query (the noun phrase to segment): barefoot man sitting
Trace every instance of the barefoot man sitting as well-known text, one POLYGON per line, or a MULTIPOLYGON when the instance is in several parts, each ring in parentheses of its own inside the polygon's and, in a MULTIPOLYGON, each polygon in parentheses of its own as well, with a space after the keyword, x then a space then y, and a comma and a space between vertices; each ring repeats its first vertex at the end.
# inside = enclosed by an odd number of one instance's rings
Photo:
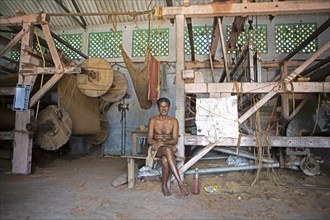
POLYGON ((147 141, 150 146, 149 149, 149 156, 161 158, 162 164, 162 189, 164 196, 170 196, 171 193, 167 186, 167 182, 171 171, 178 183, 182 195, 185 196, 190 195, 184 183, 181 179, 176 165, 176 156, 175 154, 177 151, 176 145, 178 141, 178 133, 179 127, 177 119, 168 115, 170 107, 170 103, 169 99, 165 98, 160 98, 157 102, 158 109, 159 111, 159 115, 153 116, 149 121, 148 128, 147 141))

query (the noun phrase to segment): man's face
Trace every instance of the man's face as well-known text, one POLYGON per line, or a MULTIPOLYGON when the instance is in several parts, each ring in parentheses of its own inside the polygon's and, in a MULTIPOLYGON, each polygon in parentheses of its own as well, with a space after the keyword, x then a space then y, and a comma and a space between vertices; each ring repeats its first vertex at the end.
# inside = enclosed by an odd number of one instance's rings
POLYGON ((160 115, 165 116, 168 114, 169 110, 169 106, 167 102, 161 102, 159 106, 159 109, 160 115))

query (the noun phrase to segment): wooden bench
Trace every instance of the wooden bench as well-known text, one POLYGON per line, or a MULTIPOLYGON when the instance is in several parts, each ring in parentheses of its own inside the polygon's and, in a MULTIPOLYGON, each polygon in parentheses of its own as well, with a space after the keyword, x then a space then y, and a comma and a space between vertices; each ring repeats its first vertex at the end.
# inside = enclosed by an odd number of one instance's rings
MULTIPOLYGON (((128 178, 128 188, 134 188, 136 178, 137 174, 137 167, 136 160, 144 160, 148 157, 145 155, 122 155, 121 158, 126 158, 127 160, 128 178)), ((177 157, 176 160, 179 161, 184 161, 184 158, 177 157)), ((155 158, 155 160, 162 160, 159 158, 155 158)), ((172 178, 169 178, 169 182, 170 180, 172 178)))

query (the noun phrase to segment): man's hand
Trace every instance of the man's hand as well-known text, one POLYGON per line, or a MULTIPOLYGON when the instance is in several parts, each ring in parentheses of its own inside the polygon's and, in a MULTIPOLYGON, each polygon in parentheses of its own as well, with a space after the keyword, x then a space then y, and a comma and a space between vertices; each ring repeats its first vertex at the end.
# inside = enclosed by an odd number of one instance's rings
POLYGON ((159 147, 164 145, 164 142, 160 140, 157 140, 152 146, 152 150, 155 151, 159 149, 159 147))

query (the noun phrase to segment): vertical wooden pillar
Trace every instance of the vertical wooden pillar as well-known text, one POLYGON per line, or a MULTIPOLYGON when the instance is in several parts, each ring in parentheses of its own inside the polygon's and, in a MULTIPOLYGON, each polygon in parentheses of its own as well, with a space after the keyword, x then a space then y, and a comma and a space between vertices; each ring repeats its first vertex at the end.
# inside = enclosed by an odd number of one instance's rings
MULTIPOLYGON (((285 136, 286 136, 286 128, 288 123, 287 120, 290 114, 289 101, 289 95, 284 93, 283 93, 281 95, 281 100, 282 116, 283 116, 280 123, 281 123, 281 131, 280 135, 285 136)), ((279 154, 280 168, 285 168, 285 161, 284 148, 279 148, 279 154)), ((286 78, 288 73, 287 70, 287 62, 284 62, 281 68, 281 78, 282 80, 286 78)))
MULTIPOLYGON (((16 174, 24 174, 26 175, 31 173, 32 146, 33 139, 26 129, 26 124, 30 123, 32 110, 31 112, 30 108, 28 111, 16 111, 15 125, 15 129, 13 147, 12 172, 16 174)), ((33 72, 33 62, 30 55, 23 48, 26 46, 32 47, 33 31, 34 27, 32 23, 23 23, 23 29, 29 29, 29 32, 23 36, 21 40, 20 61, 19 67, 19 71, 18 84, 31 84, 31 91, 34 83, 37 76, 24 76, 23 73, 29 69, 33 72)))
MULTIPOLYGON (((285 118, 283 119, 288 119, 290 114, 289 99, 289 94, 285 93, 282 93, 281 96, 282 115, 285 118)), ((284 63, 281 70, 281 78, 282 80, 287 77, 287 62, 284 62, 284 63)))
MULTIPOLYGON (((185 113, 185 101, 184 82, 182 78, 182 72, 185 68, 184 45, 184 22, 185 20, 184 15, 176 15, 175 20, 176 18, 176 92, 175 115, 179 123, 179 138, 177 146, 178 148, 178 153, 177 153, 179 157, 184 157, 184 151, 185 147, 184 144, 185 132, 184 134, 185 128, 185 119, 184 121, 185 113)), ((182 166, 184 162, 178 162, 178 167, 182 166)), ((183 179, 183 174, 182 177, 183 179)))

